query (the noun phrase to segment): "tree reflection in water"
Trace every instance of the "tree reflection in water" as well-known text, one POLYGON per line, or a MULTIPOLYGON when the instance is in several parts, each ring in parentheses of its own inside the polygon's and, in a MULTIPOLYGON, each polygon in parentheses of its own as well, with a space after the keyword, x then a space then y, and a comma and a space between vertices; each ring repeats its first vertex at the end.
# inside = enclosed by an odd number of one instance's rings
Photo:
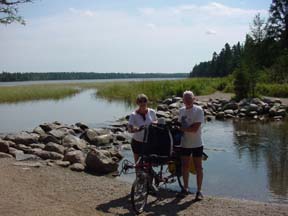
POLYGON ((251 166, 257 169, 260 163, 265 163, 267 168, 267 172, 269 188, 270 192, 275 196, 276 200, 278 195, 281 200, 281 197, 285 199, 288 195, 288 133, 288 121, 276 122, 262 122, 240 121, 235 121, 233 124, 235 133, 234 134, 234 143, 237 147, 238 153, 240 158, 245 155, 249 155, 251 162, 251 166))

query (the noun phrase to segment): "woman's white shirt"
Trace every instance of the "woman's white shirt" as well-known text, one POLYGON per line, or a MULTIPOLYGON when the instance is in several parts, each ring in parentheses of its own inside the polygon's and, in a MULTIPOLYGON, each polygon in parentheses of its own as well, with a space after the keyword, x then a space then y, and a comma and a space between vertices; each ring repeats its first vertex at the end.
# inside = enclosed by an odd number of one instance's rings
MULTIPOLYGON (((143 116, 135 111, 133 112, 132 113, 129 118, 129 123, 127 123, 131 126, 136 127, 140 128, 138 127, 149 125, 153 122, 157 121, 156 113, 155 110, 148 108, 148 111, 145 115, 145 121, 143 117, 143 116)), ((144 138, 144 130, 141 130, 141 131, 133 133, 132 138, 137 141, 142 142, 143 142, 144 138)))

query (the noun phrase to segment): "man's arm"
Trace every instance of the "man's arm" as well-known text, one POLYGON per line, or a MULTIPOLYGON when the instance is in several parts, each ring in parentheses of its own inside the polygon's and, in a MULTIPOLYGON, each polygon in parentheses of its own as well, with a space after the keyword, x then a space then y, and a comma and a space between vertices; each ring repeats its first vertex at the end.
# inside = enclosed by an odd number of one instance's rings
POLYGON ((201 126, 201 122, 198 122, 194 123, 190 126, 187 128, 185 128, 181 127, 180 130, 184 132, 190 132, 194 133, 198 131, 198 130, 201 126))

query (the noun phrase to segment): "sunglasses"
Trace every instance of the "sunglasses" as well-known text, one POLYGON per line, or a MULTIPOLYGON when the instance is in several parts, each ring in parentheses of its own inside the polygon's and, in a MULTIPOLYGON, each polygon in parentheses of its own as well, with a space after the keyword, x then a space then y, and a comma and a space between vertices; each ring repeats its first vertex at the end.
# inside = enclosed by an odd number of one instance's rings
POLYGON ((145 99, 142 99, 138 100, 138 103, 147 103, 147 100, 145 99))

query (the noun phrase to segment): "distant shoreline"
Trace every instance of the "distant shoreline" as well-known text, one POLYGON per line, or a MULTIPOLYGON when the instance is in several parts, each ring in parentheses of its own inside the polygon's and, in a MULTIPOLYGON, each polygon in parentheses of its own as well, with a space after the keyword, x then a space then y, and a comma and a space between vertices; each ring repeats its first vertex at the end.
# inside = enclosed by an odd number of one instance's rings
POLYGON ((117 79, 121 79, 154 78, 188 78, 190 73, 132 73, 134 72, 128 73, 106 73, 84 72, 53 72, 37 73, 33 72, 23 73, 18 72, 14 73, 6 72, 2 72, 0 75, 0 82, 10 82, 33 81, 45 81, 68 80, 101 80, 108 79, 106 80, 117 79))

